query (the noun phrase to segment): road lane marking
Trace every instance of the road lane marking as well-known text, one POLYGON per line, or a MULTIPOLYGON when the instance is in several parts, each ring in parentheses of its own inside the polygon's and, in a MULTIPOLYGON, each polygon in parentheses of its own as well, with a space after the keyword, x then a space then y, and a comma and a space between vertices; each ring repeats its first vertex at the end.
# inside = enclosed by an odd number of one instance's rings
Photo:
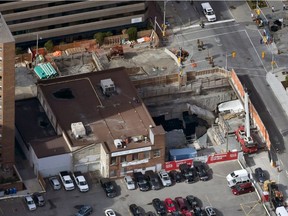
POLYGON ((196 39, 187 40, 183 41, 184 43, 192 41, 197 41, 199 39, 212 38, 216 36, 220 36, 230 34, 238 33, 242 32, 246 32, 246 30, 238 30, 236 31, 227 32, 223 33, 217 34, 201 37, 195 38, 196 39))
POLYGON ((247 31, 245 29, 245 32, 251 44, 259 59, 262 65, 265 70, 266 73, 268 73, 267 69, 265 68, 264 64, 257 51, 257 50, 254 45, 247 31))

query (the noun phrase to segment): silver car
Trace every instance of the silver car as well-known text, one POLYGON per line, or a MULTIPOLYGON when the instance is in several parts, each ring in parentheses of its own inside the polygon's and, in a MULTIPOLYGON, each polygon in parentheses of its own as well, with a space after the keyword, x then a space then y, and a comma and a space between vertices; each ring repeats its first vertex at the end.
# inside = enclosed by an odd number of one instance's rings
POLYGON ((131 176, 125 176, 124 179, 124 181, 128 190, 133 190, 137 187, 135 187, 135 183, 132 178, 131 176))
POLYGON ((49 181, 51 185, 54 190, 60 190, 61 189, 61 185, 57 177, 52 177, 48 179, 50 180, 49 181))
POLYGON ((34 201, 31 196, 26 196, 24 199, 27 206, 30 211, 36 210, 36 205, 34 201))

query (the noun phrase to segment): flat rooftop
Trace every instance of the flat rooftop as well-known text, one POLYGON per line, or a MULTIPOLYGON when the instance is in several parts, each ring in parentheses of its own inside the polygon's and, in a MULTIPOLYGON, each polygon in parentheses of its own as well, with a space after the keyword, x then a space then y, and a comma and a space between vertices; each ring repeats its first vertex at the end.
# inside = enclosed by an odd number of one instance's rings
POLYGON ((47 156, 56 155, 62 154, 70 152, 70 151, 63 137, 57 135, 46 114, 40 103, 37 98, 16 101, 15 110, 15 123, 18 130, 24 142, 32 146, 34 151, 38 158, 47 157, 47 156))
MULTIPOLYGON (((63 131, 69 137, 72 147, 81 146, 85 146, 94 143, 105 143, 110 152, 119 151, 114 144, 114 139, 125 139, 126 137, 141 136, 148 136, 148 130, 150 125, 155 126, 154 122, 142 101, 138 96, 135 88, 130 80, 125 68, 121 67, 102 71, 75 75, 46 80, 39 80, 38 85, 39 92, 45 98, 55 116, 58 123, 63 131), (71 123, 82 122, 86 129, 87 135, 78 139, 72 134, 71 123), (104 94, 100 85, 101 80, 110 79, 114 82, 116 91, 109 96, 104 94)), ((142 141, 134 142, 129 143, 126 147, 128 149, 143 147, 151 145, 150 141, 142 139, 142 141)))
POLYGON ((15 41, 14 38, 11 33, 10 30, 7 25, 4 19, 3 18, 2 14, 0 12, 0 43, 13 42, 15 41))

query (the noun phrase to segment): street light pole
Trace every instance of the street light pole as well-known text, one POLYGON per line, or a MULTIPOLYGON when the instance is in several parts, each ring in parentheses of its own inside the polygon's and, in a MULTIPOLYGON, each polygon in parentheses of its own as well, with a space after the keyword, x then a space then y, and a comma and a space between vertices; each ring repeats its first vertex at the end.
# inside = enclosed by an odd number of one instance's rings
POLYGON ((39 34, 37 32, 37 36, 36 47, 36 59, 38 55, 38 44, 39 38, 39 34))
POLYGON ((163 20, 163 31, 162 32, 164 38, 166 34, 166 5, 168 1, 169 0, 164 0, 164 8, 163 17, 164 15, 163 20))

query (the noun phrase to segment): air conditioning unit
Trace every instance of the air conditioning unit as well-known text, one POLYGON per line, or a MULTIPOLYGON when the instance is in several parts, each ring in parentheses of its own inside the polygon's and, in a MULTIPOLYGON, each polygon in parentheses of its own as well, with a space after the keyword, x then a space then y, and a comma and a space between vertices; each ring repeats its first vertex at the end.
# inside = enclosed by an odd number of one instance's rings
POLYGON ((71 129, 73 134, 77 139, 82 137, 86 136, 86 130, 82 122, 76 122, 71 124, 71 129))
POLYGON ((114 146, 115 144, 116 148, 122 148, 123 146, 122 139, 115 139, 114 142, 114 146))
POLYGON ((109 95, 116 91, 115 86, 113 81, 109 78, 110 79, 105 79, 100 81, 101 87, 103 91, 103 94, 107 95, 105 94, 108 94, 109 95))

